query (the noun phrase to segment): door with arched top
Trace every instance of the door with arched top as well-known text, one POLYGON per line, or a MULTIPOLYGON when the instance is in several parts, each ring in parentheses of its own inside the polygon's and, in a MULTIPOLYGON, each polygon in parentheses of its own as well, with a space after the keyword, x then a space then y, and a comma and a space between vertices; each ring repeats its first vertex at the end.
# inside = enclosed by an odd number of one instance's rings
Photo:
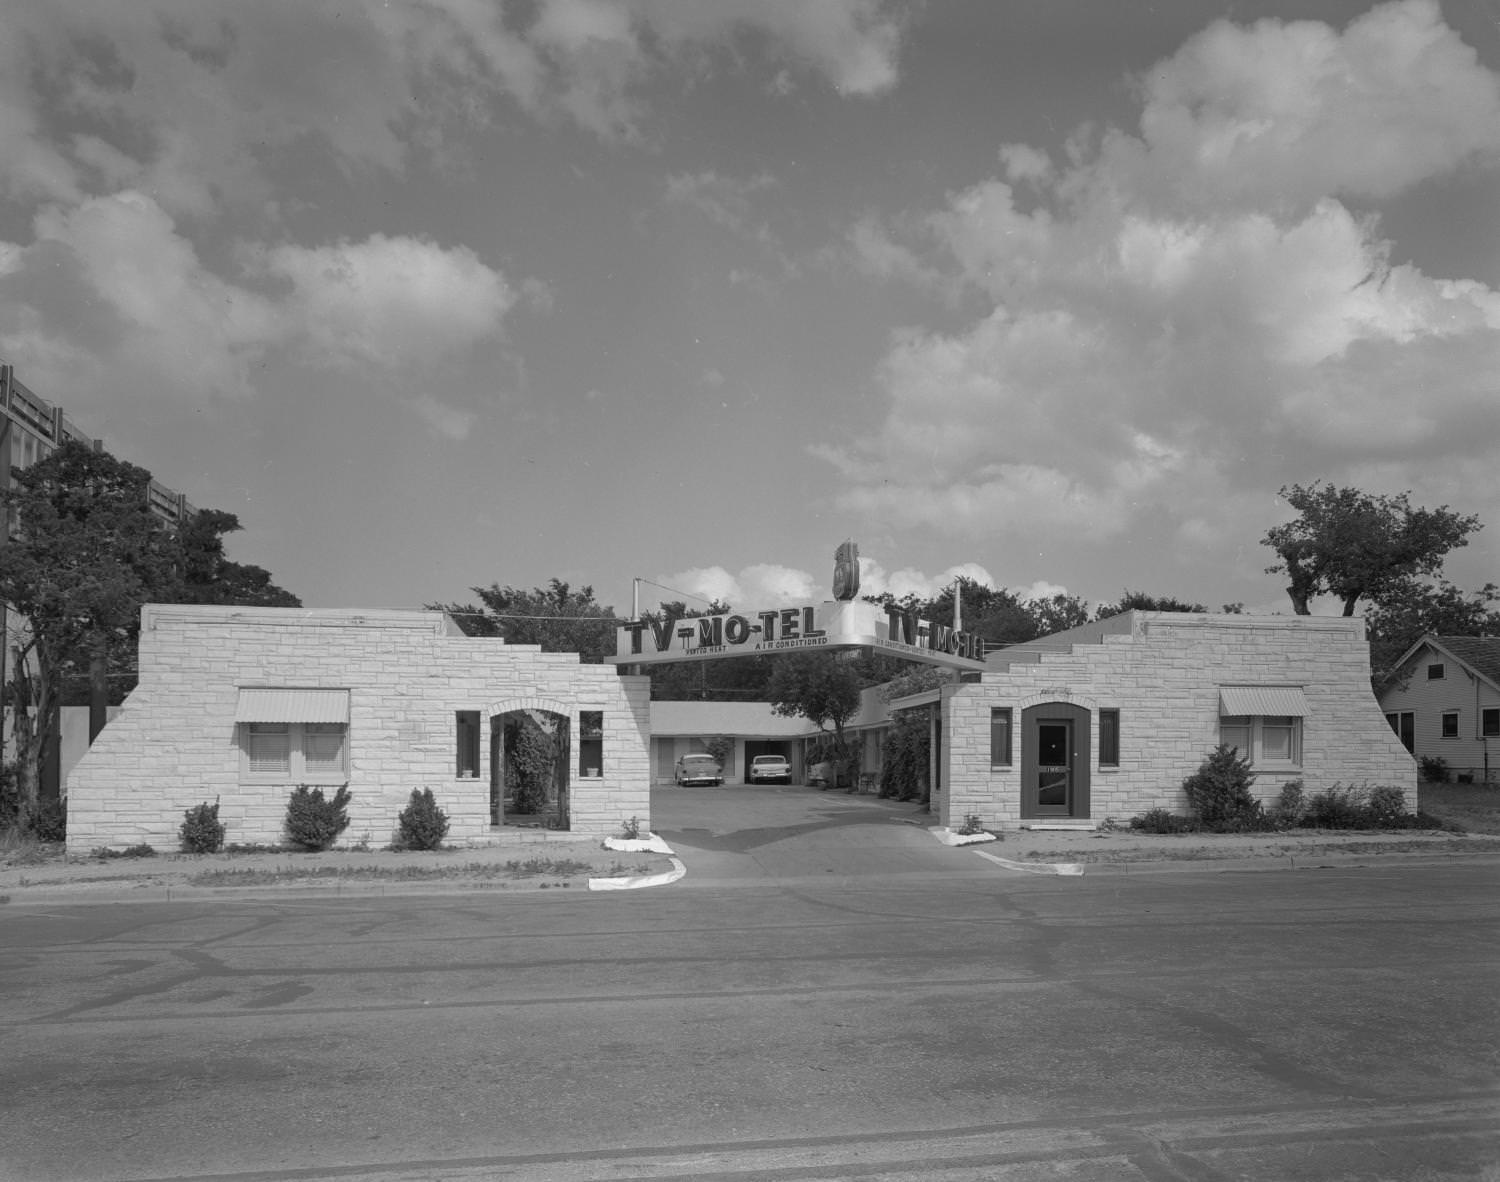
POLYGON ((1048 702, 1027 708, 1022 714, 1021 755, 1022 783, 1021 818, 1034 820, 1084 818, 1089 816, 1090 762, 1090 712, 1084 708, 1067 702, 1048 702))

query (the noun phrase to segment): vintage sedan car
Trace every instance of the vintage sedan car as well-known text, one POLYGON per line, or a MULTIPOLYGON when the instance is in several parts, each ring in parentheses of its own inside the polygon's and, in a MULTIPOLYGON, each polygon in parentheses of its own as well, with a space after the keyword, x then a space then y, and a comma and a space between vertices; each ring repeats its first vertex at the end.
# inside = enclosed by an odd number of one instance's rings
POLYGON ((785 757, 778 755, 758 755, 753 757, 748 772, 747 779, 750 784, 778 782, 782 783, 791 783, 791 768, 785 757))
POLYGON ((678 786, 703 785, 719 786, 723 784, 723 773, 721 764, 713 756, 703 753, 682 755, 676 763, 675 780, 678 786))

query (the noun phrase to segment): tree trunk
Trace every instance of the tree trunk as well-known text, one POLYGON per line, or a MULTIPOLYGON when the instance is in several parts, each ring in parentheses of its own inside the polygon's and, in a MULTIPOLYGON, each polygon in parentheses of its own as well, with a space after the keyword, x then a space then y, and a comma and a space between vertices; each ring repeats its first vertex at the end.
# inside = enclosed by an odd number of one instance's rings
POLYGON ((1309 600, 1308 594, 1295 583, 1285 588, 1293 604, 1295 615, 1310 615, 1309 600))

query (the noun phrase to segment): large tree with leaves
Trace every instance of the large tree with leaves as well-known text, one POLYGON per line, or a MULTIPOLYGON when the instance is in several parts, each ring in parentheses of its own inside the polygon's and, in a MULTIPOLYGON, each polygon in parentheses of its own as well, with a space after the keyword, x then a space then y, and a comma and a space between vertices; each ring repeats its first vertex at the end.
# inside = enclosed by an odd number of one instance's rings
POLYGON ((131 678, 141 607, 148 602, 297 602, 295 598, 252 573, 240 582, 225 583, 225 575, 261 571, 228 563, 222 556, 221 534, 239 525, 232 515, 209 513, 201 524, 193 517, 180 529, 153 514, 148 507, 149 471, 77 442, 65 442, 46 457, 15 474, 15 488, 0 491, 9 518, 9 535, 0 548, 0 598, 8 607, 6 700, 12 711, 16 766, 17 823, 25 828, 37 808, 40 757, 58 728, 58 709, 69 690, 114 669, 117 683, 131 678), (220 542, 214 563, 206 561, 215 541, 220 542))
POLYGON ((1342 599, 1344 616, 1352 616, 1360 599, 1378 603, 1424 577, 1437 577, 1448 552, 1467 544, 1468 536, 1482 527, 1476 517, 1457 513, 1444 506, 1431 510, 1410 505, 1409 493, 1376 496, 1354 488, 1315 483, 1281 488, 1281 494, 1299 514, 1297 520, 1269 529, 1261 542, 1275 551, 1280 559, 1266 573, 1284 573, 1289 579, 1287 590, 1296 614, 1310 614, 1310 600, 1325 593, 1342 599))
POLYGON ((843 726, 859 711, 861 692, 865 684, 858 662, 838 653, 829 651, 777 654, 767 693, 776 714, 789 717, 804 717, 822 731, 832 731, 836 748, 844 750, 843 726))
POLYGON ((258 566, 237 563, 227 559, 224 537, 242 528, 236 515, 224 511, 205 509, 198 511, 179 527, 177 537, 180 557, 178 571, 181 585, 173 601, 198 604, 230 604, 245 606, 300 607, 300 598, 273 583, 268 571, 258 566))
POLYGON ((617 619, 613 608, 597 603, 592 586, 586 585, 575 590, 569 583, 553 578, 546 587, 526 589, 496 584, 470 588, 483 604, 428 604, 429 608, 449 612, 468 636, 499 636, 509 643, 538 645, 546 652, 577 652, 584 663, 602 663, 616 652, 617 619))

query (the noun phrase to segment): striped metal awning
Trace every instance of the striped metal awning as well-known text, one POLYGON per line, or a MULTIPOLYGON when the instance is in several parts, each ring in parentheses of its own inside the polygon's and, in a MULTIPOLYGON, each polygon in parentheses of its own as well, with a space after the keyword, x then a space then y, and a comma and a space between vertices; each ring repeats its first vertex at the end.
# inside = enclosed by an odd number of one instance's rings
POLYGON ((235 722, 243 723, 349 723, 349 691, 345 689, 240 688, 235 722))
POLYGON ((1295 686, 1220 686, 1220 716, 1287 716, 1306 717, 1309 713, 1303 688, 1295 686))

